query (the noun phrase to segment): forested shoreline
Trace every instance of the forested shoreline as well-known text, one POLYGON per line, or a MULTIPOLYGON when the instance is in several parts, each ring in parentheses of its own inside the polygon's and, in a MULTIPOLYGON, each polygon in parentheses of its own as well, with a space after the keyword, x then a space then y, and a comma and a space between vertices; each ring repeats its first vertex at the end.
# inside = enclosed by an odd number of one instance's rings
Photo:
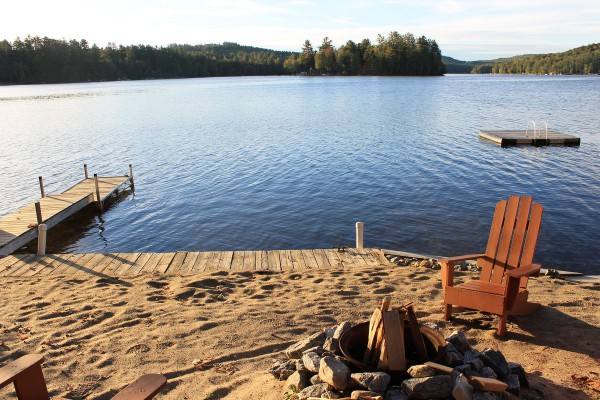
POLYGON ((316 51, 307 39, 301 53, 270 50, 232 43, 196 45, 174 44, 163 47, 144 45, 117 46, 113 42, 102 48, 85 40, 70 40, 28 36, 22 40, 18 38, 11 42, 4 40, 0 41, 0 83, 8 84, 58 83, 77 82, 229 76, 278 75, 300 74, 315 75, 327 74, 334 75, 441 75, 445 72, 441 57, 441 52, 435 41, 422 37, 416 39, 409 33, 403 35, 393 32, 386 37, 379 35, 375 45, 366 39, 357 44, 351 41, 336 49, 327 37, 316 51))
POLYGON ((447 57, 442 57, 448 73, 498 74, 569 75, 581 75, 600 74, 600 44, 598 43, 572 49, 561 53, 553 53, 533 55, 523 55, 493 60, 469 61, 462 61, 447 57))
POLYGON ((480 74, 482 73, 505 74, 539 74, 562 75, 579 75, 596 74, 600 73, 600 43, 598 43, 573 49, 560 53, 554 53, 535 55, 528 55, 518 56, 507 59, 496 60, 493 62, 481 63, 473 67, 472 73, 480 74))

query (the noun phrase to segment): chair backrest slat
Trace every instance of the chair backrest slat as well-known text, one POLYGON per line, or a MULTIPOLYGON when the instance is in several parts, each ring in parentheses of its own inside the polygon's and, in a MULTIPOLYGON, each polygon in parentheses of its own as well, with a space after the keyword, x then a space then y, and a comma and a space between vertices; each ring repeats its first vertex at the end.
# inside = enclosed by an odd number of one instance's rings
MULTIPOLYGON (((532 204, 532 198, 528 196, 510 196, 508 202, 504 200, 497 202, 485 254, 487 258, 481 261, 482 270, 480 280, 498 284, 503 283, 506 272, 522 265, 528 265, 532 263, 543 212, 543 207, 537 203, 532 204)), ((527 285, 527 279, 523 278, 520 283, 521 288, 527 285)))
POLYGON ((493 261, 489 261, 495 259, 498 244, 504 220, 504 216, 507 204, 507 200, 502 200, 497 203, 491 227, 488 241, 485 254, 490 259, 484 259, 481 263, 482 270, 480 279, 484 281, 488 281, 490 280, 493 267, 493 261))
POLYGON ((497 284, 500 284, 504 275, 513 237, 517 214, 519 209, 520 197, 516 196, 510 196, 504 218, 504 222, 501 235, 499 242, 491 277, 490 282, 497 284))

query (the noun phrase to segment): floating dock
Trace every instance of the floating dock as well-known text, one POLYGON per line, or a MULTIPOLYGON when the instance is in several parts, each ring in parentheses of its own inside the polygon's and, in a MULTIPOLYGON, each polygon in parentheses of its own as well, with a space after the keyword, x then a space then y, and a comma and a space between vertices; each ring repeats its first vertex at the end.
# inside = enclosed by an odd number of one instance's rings
POLYGON ((37 237, 38 233, 38 225, 45 224, 48 229, 54 226, 88 205, 95 202, 101 211, 103 204, 113 195, 128 187, 133 189, 133 179, 130 166, 130 175, 99 177, 95 174, 93 179, 88 177, 86 168, 86 178, 60 194, 45 195, 41 176, 40 183, 42 198, 37 202, 23 207, 6 216, 0 217, 0 256, 8 255, 37 237))
POLYGON ((92 276, 108 278, 131 276, 147 273, 171 275, 190 275, 207 271, 268 271, 275 272, 309 270, 320 270, 332 268, 357 268, 366 266, 391 265, 381 250, 364 248, 342 248, 344 249, 306 250, 239 251, 203 252, 139 253, 89 254, 60 254, 40 256, 25 254, 11 255, 0 259, 0 277, 38 277, 50 275, 63 275, 79 277, 92 276))
POLYGON ((552 130, 549 130, 535 133, 530 130, 481 130, 479 133, 479 138, 489 141, 502 147, 516 145, 531 145, 536 146, 553 145, 580 146, 580 138, 575 136, 552 130))

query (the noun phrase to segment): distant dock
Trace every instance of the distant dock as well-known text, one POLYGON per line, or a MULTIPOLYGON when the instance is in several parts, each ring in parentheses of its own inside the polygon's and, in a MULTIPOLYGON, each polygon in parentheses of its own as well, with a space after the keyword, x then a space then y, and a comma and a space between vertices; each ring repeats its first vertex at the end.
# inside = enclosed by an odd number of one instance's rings
POLYGON ((575 136, 552 130, 543 131, 542 133, 523 130, 483 130, 479 132, 479 138, 486 140, 503 147, 507 146, 522 145, 544 146, 547 145, 557 145, 576 146, 580 145, 580 138, 575 136))
POLYGON ((81 181, 60 194, 45 195, 42 177, 39 178, 41 194, 41 198, 38 202, 24 206, 8 215, 0 217, 0 256, 8 255, 37 237, 38 233, 38 225, 45 224, 48 229, 58 224, 93 202, 102 210, 103 204, 113 195, 126 188, 133 188, 133 179, 131 165, 129 175, 100 177, 96 175, 92 178, 88 177, 87 166, 84 166, 85 178, 81 181))

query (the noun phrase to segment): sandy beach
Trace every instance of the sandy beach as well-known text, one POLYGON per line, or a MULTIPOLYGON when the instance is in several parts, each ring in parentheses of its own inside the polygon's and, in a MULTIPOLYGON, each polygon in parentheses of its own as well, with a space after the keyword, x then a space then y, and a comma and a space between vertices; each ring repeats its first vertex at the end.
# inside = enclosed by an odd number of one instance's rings
MULTIPOLYGON (((382 263, 363 267, 275 272, 261 271, 206 271, 188 275, 146 273, 131 277, 107 278, 93 275, 63 276, 4 277, 0 283, 0 367, 26 353, 42 353, 45 357, 44 372, 51 398, 107 399, 143 373, 163 373, 170 381, 158 399, 252 399, 281 400, 283 385, 266 371, 282 350, 308 335, 347 320, 356 323, 366 321, 383 296, 391 295, 395 304, 414 302, 419 321, 436 323, 445 336, 455 329, 464 330, 471 344, 478 349, 489 347, 503 351, 508 360, 523 364, 532 386, 543 393, 547 399, 600 399, 600 284, 572 284, 549 276, 530 280, 530 300, 541 303, 543 307, 532 316, 510 318, 505 339, 493 337, 497 317, 473 311, 458 313, 450 323, 442 320, 443 296, 439 271, 426 268, 403 267, 382 263)), ((0 389, 0 398, 14 398, 12 387, 0 389)), ((461 280, 477 277, 473 272, 456 273, 461 280)))

